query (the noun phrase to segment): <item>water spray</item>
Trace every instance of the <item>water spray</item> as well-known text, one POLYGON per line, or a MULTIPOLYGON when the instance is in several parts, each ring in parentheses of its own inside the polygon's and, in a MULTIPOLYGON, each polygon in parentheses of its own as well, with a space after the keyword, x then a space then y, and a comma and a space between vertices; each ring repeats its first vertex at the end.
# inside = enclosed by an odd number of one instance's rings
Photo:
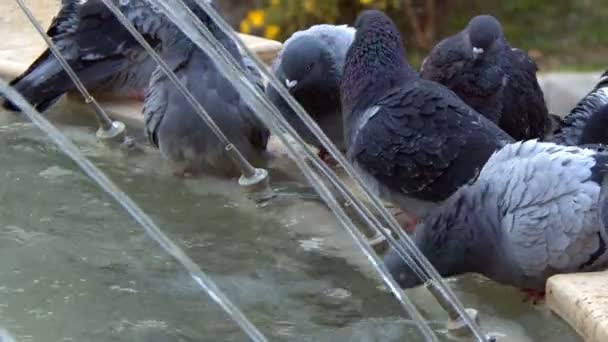
MULTIPOLYGON (((209 115, 204 108, 180 81, 178 77, 163 59, 129 21, 122 22, 123 25, 156 62, 165 74, 194 109, 196 113, 209 127, 223 144, 226 152, 242 173, 238 181, 239 185, 244 188, 247 192, 255 193, 255 199, 268 199, 275 195, 269 184, 269 174, 267 170, 260 168, 255 168, 229 140, 209 115)), ((111 2, 107 0, 102 0, 107 7, 118 17, 123 15, 117 7, 111 2)))
POLYGON ((268 340, 265 336, 227 297, 206 273, 172 240, 165 234, 149 215, 144 212, 138 205, 98 168, 80 152, 78 148, 54 126, 28 103, 21 95, 4 81, 0 78, 0 94, 6 97, 13 103, 42 131, 71 159, 76 163, 78 167, 123 208, 143 229, 145 233, 159 244, 161 248, 174 258, 182 265, 197 285, 214 301, 223 309, 226 313, 247 335, 253 342, 267 342, 268 340))
MULTIPOLYGON (((364 196, 385 221, 391 229, 384 228, 377 219, 366 206, 359 206, 359 201, 351 194, 349 189, 343 188, 343 183, 337 186, 342 193, 348 199, 348 203, 353 204, 364 220, 374 226, 379 238, 382 238, 397 250, 401 257, 422 277, 428 279, 427 288, 448 314, 449 319, 446 325, 449 331, 456 335, 471 334, 479 341, 491 341, 495 338, 484 335, 478 325, 478 311, 471 308, 464 308, 450 288, 443 282, 439 274, 400 227, 394 217, 388 212, 379 199, 355 170, 315 122, 275 76, 267 70, 257 56, 249 50, 234 32, 229 25, 206 0, 194 0, 213 20, 225 33, 229 35, 244 52, 253 60, 261 74, 268 78, 270 83, 276 88, 281 96, 327 150, 330 154, 363 191, 364 196), (400 238, 398 242, 391 235, 391 230, 400 238)), ((206 28, 193 15, 191 11, 182 3, 197 28, 210 42, 216 42, 206 28)), ((325 166, 315 163, 330 180, 335 176, 325 166)), ((218 46, 219 53, 225 56, 227 61, 231 63, 231 58, 218 46)), ((271 103, 267 112, 272 113, 274 107, 271 103)), ((187 24, 180 22, 177 26, 186 26, 187 24)), ((158 3, 158 0, 147 0, 145 1, 158 3)), ((261 102, 269 103, 264 97, 261 102)), ((292 132, 292 128, 288 126, 287 131, 292 132)), ((297 140, 301 138, 295 134, 297 140)), ((315 162, 315 157, 310 158, 315 162)))
MULTIPOLYGON (((422 277, 428 279, 429 290, 450 316, 449 326, 461 326, 460 322, 464 323, 461 329, 457 328, 451 331, 465 330, 479 341, 488 341, 488 337, 481 332, 475 315, 471 316, 474 311, 465 309, 451 290, 442 280, 440 275, 416 247, 410 237, 406 235, 396 221, 365 183, 361 177, 346 160, 313 120, 275 77, 264 68, 261 62, 243 43, 224 20, 209 3, 203 0, 194 0, 222 30, 231 37, 254 61, 262 75, 266 76, 309 128, 361 189, 370 203, 401 240, 397 242, 383 227, 366 206, 361 206, 358 201, 340 180, 334 181, 335 174, 319 161, 315 155, 311 157, 308 148, 304 152, 318 169, 334 184, 360 214, 365 221, 395 247, 403 259, 422 277)), ((293 134, 293 128, 283 123, 282 117, 276 108, 261 93, 245 80, 243 73, 237 66, 233 59, 217 41, 209 31, 182 1, 176 0, 172 1, 146 0, 160 9, 194 42, 202 49, 213 55, 213 59, 229 77, 233 84, 244 96, 245 100, 263 120, 266 114, 271 114, 271 118, 266 117, 265 121, 276 127, 278 121, 299 143, 301 139, 297 133, 293 134), (176 17, 177 10, 187 14, 176 17)), ((392 291, 399 297, 403 296, 401 291, 392 291)), ((381 266, 379 272, 384 273, 381 266)))

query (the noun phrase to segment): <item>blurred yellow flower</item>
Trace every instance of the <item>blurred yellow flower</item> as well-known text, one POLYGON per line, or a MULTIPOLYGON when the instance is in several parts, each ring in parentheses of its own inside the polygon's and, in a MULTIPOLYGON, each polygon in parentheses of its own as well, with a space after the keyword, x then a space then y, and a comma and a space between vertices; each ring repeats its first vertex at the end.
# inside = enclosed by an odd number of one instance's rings
POLYGON ((240 32, 243 33, 250 33, 251 31, 250 25, 248 21, 246 20, 242 20, 240 24, 240 32))
POLYGON ((280 4, 280 0, 271 0, 270 4, 272 5, 270 6, 276 6, 280 4))
POLYGON ((305 0, 304 3, 304 8, 306 12, 314 12, 315 6, 315 0, 305 0))
POLYGON ((279 26, 271 24, 266 27, 264 33, 264 37, 268 38, 269 39, 276 39, 281 31, 279 26))
POLYGON ((360 0, 360 3, 364 5, 368 5, 372 3, 374 1, 372 0, 360 0))
POLYGON ((264 25, 265 19, 265 14, 264 10, 253 10, 248 13, 247 20, 255 27, 260 27, 264 25))

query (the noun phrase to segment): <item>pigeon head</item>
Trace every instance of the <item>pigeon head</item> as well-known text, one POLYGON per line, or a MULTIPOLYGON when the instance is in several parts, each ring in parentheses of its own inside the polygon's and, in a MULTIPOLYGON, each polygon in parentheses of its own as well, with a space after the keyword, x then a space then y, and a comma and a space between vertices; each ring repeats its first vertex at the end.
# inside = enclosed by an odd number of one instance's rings
POLYGON ((502 27, 498 20, 494 17, 489 15, 480 15, 471 19, 466 29, 472 48, 473 57, 477 58, 487 51, 491 50, 495 43, 497 41, 503 37, 502 27))
MULTIPOLYGON (((442 277, 447 277, 462 274, 469 272, 473 272, 472 265, 466 262, 465 256, 466 242, 459 238, 455 238, 443 232, 439 233, 425 228, 423 224, 419 224, 416 228, 414 239, 417 246, 424 255, 431 263, 442 277)), ((384 257, 383 261, 389 272, 397 283, 403 288, 406 289, 422 285, 427 280, 421 278, 401 257, 395 248, 391 247, 384 257)))
MULTIPOLYGON (((442 277, 449 277, 471 272, 481 272, 484 267, 477 262, 484 259, 477 256, 486 254, 486 246, 479 242, 485 241, 474 235, 474 231, 481 231, 474 228, 478 223, 471 219, 467 195, 466 185, 440 206, 433 209, 415 229, 413 239, 417 247, 435 268, 442 277)), ((425 280, 420 278, 400 256, 392 246, 384 257, 384 264, 397 283, 403 288, 410 288, 421 285, 425 280)))
POLYGON ((337 65, 333 56, 326 46, 321 43, 316 37, 310 36, 303 36, 297 38, 289 43, 281 58, 280 73, 281 79, 290 92, 294 94, 301 90, 305 90, 311 87, 317 88, 319 87, 335 89, 339 87, 340 73, 341 71, 337 69, 337 65))
POLYGON ((608 105, 603 105, 597 112, 593 113, 586 124, 580 137, 579 144, 601 144, 608 145, 608 105))
POLYGON ((355 23, 356 32, 354 40, 347 53, 345 63, 341 86, 343 107, 344 113, 349 113, 355 104, 359 103, 365 105, 366 99, 371 99, 378 93, 389 89, 410 75, 416 74, 408 64, 401 35, 392 20, 383 12, 375 10, 366 10, 360 14, 355 23))

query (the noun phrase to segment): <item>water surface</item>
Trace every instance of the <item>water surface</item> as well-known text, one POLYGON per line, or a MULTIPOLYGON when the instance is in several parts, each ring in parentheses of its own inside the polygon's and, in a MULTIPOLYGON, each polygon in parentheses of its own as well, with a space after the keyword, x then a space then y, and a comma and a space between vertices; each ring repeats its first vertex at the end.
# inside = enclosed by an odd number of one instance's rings
MULTIPOLYGON (((193 282, 182 268, 167 255, 116 205, 88 179, 36 129, 27 124, 7 124, 0 128, 0 240, 0 323, 21 341, 146 341, 247 341, 246 336, 193 282)), ((61 128, 121 187, 212 277, 235 304, 273 341, 416 341, 422 339, 410 322, 402 317, 400 305, 383 288, 364 258, 328 211, 312 199, 307 185, 274 174, 273 186, 282 193, 281 199, 260 207, 245 198, 235 182, 206 178, 189 180, 172 178, 156 153, 127 157, 96 143, 92 131, 75 120, 61 128)), ((474 276, 449 281, 466 305, 482 311, 482 326, 502 337, 500 341, 581 341, 573 331, 544 307, 523 303, 520 292, 474 276)), ((423 288, 408 291, 442 338, 448 340, 443 330, 444 314, 423 288)))

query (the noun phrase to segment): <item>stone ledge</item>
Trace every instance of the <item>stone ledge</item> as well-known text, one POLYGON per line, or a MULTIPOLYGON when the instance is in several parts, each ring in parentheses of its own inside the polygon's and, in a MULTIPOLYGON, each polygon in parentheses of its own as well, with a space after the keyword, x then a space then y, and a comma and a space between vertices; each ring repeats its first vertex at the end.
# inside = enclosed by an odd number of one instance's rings
POLYGON ((583 338, 587 342, 604 342, 608 341, 608 271, 603 272, 567 274, 553 276, 548 280, 546 288, 546 301, 549 308, 573 327, 583 338))

